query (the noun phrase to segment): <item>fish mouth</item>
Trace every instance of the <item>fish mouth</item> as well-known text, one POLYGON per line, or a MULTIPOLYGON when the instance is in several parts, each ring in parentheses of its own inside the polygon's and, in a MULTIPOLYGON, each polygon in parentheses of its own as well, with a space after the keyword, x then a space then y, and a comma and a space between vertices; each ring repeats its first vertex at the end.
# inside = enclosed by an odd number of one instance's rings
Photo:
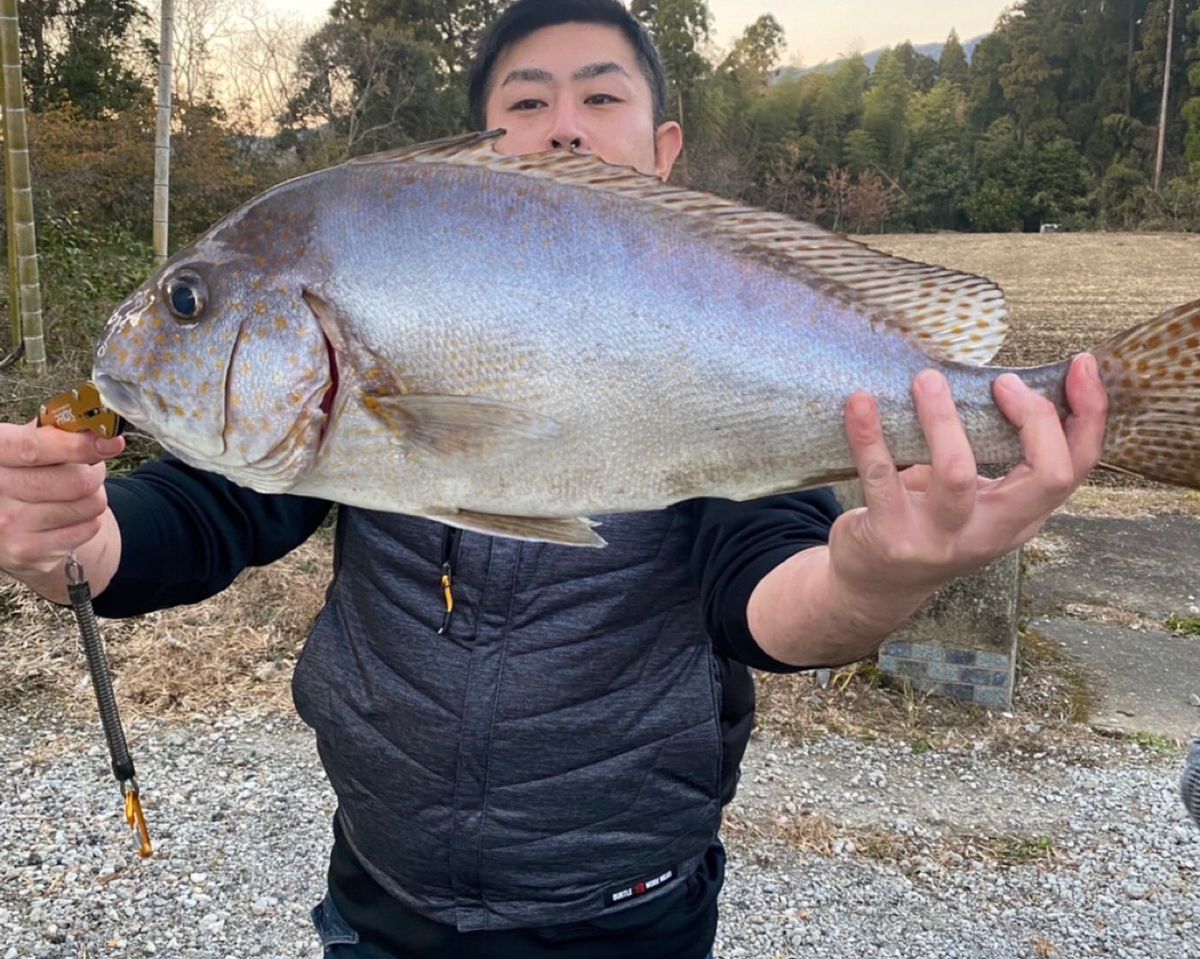
MULTIPOLYGON (((92 381, 96 387, 104 407, 117 414, 135 427, 145 430, 155 435, 152 423, 153 418, 147 410, 144 393, 137 390, 130 384, 107 373, 93 371, 92 381)), ((186 461, 190 460, 204 468, 202 464, 212 457, 221 455, 225 450, 224 441, 208 447, 193 448, 175 440, 168 442, 160 439, 161 444, 186 461)))
POLYGON ((141 425, 147 419, 140 395, 129 384, 106 373, 94 372, 92 379, 100 395, 103 406, 136 425, 141 425))

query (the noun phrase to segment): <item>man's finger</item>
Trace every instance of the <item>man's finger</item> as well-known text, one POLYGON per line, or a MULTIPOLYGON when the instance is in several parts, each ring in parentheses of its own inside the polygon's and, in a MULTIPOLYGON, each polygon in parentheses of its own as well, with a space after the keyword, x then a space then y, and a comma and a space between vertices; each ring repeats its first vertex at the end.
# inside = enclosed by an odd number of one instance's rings
POLYGON ((105 467, 101 464, 72 464, 23 468, 0 467, 0 490, 5 498, 28 503, 58 503, 71 502, 88 496, 101 486, 105 477, 105 467))
POLYGON ((1058 412, 1050 401, 1032 391, 1013 374, 1005 374, 997 379, 994 389, 996 403, 1003 413, 1018 429, 1027 469, 1018 468, 1009 474, 1010 486, 1019 484, 1029 505, 1031 516, 1051 510, 1062 503, 1078 483, 1075 467, 1058 412))
POLYGON ((90 522, 103 514, 107 506, 107 498, 103 489, 99 489, 89 496, 69 502, 51 502, 26 504, 21 507, 20 522, 27 535, 40 535, 90 522))
POLYGON ((910 493, 927 493, 931 484, 931 468, 926 465, 916 465, 903 469, 900 473, 900 479, 906 490, 910 493))
POLYGON ((86 431, 74 433, 51 427, 40 427, 33 423, 22 425, 0 423, 0 466, 29 467, 69 463, 96 463, 116 455, 124 449, 124 439, 120 437, 104 439, 86 431))
POLYGON ((850 397, 845 410, 845 428, 852 458, 862 484, 865 503, 869 509, 884 511, 895 508, 902 503, 907 495, 899 479, 899 474, 885 440, 876 402, 870 394, 859 392, 850 397))
POLYGON ((96 517, 78 524, 56 529, 39 534, 36 538, 31 538, 23 545, 6 550, 7 557, 5 562, 13 564, 11 570, 38 569, 44 571, 52 569, 64 560, 68 554, 89 542, 99 533, 103 519, 96 517))
POLYGON ((1099 461, 1104 444, 1108 406, 1107 392, 1099 376, 1094 356, 1084 353, 1075 359, 1066 377, 1066 393, 1071 412, 1064 426, 1068 445, 1077 479, 1082 480, 1099 461))
POLYGON ((929 490, 932 502, 930 516, 940 529, 951 531, 959 530, 967 523, 974 509, 978 480, 977 465, 948 384, 942 374, 933 370, 925 370, 914 380, 913 391, 917 412, 932 459, 929 490))

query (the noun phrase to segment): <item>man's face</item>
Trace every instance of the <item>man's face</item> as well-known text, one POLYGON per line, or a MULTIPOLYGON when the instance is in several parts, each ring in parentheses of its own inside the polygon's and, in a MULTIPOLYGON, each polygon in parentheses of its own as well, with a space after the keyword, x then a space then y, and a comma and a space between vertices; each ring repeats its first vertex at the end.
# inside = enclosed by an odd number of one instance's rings
POLYGON ((564 147, 584 154, 593 153, 610 164, 628 165, 666 180, 682 145, 679 127, 673 122, 654 128, 652 94, 631 45, 616 27, 591 23, 569 23, 540 29, 503 51, 495 64, 485 110, 487 128, 508 131, 495 148, 507 155, 529 154, 564 147))

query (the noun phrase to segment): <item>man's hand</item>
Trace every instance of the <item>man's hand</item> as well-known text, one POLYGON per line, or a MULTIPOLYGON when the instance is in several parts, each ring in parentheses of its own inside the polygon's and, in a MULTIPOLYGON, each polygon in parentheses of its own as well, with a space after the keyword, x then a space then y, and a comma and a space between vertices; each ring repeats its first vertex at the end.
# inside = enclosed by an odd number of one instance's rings
POLYGON ((1061 506, 1099 461, 1104 437, 1108 400, 1093 357, 1083 353, 1071 366, 1065 387, 1072 414, 1062 424, 1054 405, 1025 386, 1014 373, 999 377, 993 391, 998 407, 1019 430, 1025 461, 998 480, 978 476, 976 462, 944 376, 933 370, 924 371, 912 387, 917 411, 931 453, 932 465, 898 471, 887 447, 874 401, 866 394, 856 394, 847 404, 845 428, 863 487, 865 507, 842 515, 831 530, 830 559, 836 577, 861 595, 925 597, 949 580, 973 571, 1021 546, 1038 532, 1054 510, 1061 506))
POLYGON ((998 481, 981 477, 945 377, 933 370, 922 372, 913 385, 916 407, 931 454, 932 464, 899 471, 886 445, 876 404, 868 394, 855 394, 846 405, 846 434, 864 489, 865 507, 844 513, 833 525, 828 546, 804 550, 767 574, 753 592, 747 613, 752 634, 764 651, 780 661, 803 666, 839 665, 865 657, 945 582, 978 569, 1027 542, 1085 478, 1100 457, 1106 425, 1107 396, 1091 355, 1078 356, 1067 376, 1066 391, 1071 413, 1064 424, 1054 407, 1011 374, 999 377, 993 394, 1000 409, 1019 431, 1025 460, 998 481))
MULTIPOLYGON (((62 567, 69 553, 88 547, 82 559, 96 590, 98 585, 88 561, 113 556, 109 535, 118 535, 104 494, 105 462, 124 450, 124 438, 102 439, 89 432, 74 433, 32 425, 0 424, 0 567, 54 600, 66 595, 62 567)), ((112 574, 106 566, 100 572, 105 585, 112 574)))

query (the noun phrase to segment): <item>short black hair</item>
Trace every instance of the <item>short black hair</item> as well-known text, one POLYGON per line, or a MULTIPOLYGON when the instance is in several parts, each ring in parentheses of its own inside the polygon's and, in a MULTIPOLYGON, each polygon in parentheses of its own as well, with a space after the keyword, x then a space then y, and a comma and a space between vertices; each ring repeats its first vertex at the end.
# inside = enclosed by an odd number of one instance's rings
POLYGON ((595 23, 617 27, 631 45, 651 92, 655 127, 666 120, 666 79, 661 57, 647 30, 618 0, 515 0, 493 23, 481 39, 469 71, 468 98, 471 125, 481 131, 486 123, 486 102, 491 89, 495 64, 505 50, 540 29, 568 23, 595 23))

